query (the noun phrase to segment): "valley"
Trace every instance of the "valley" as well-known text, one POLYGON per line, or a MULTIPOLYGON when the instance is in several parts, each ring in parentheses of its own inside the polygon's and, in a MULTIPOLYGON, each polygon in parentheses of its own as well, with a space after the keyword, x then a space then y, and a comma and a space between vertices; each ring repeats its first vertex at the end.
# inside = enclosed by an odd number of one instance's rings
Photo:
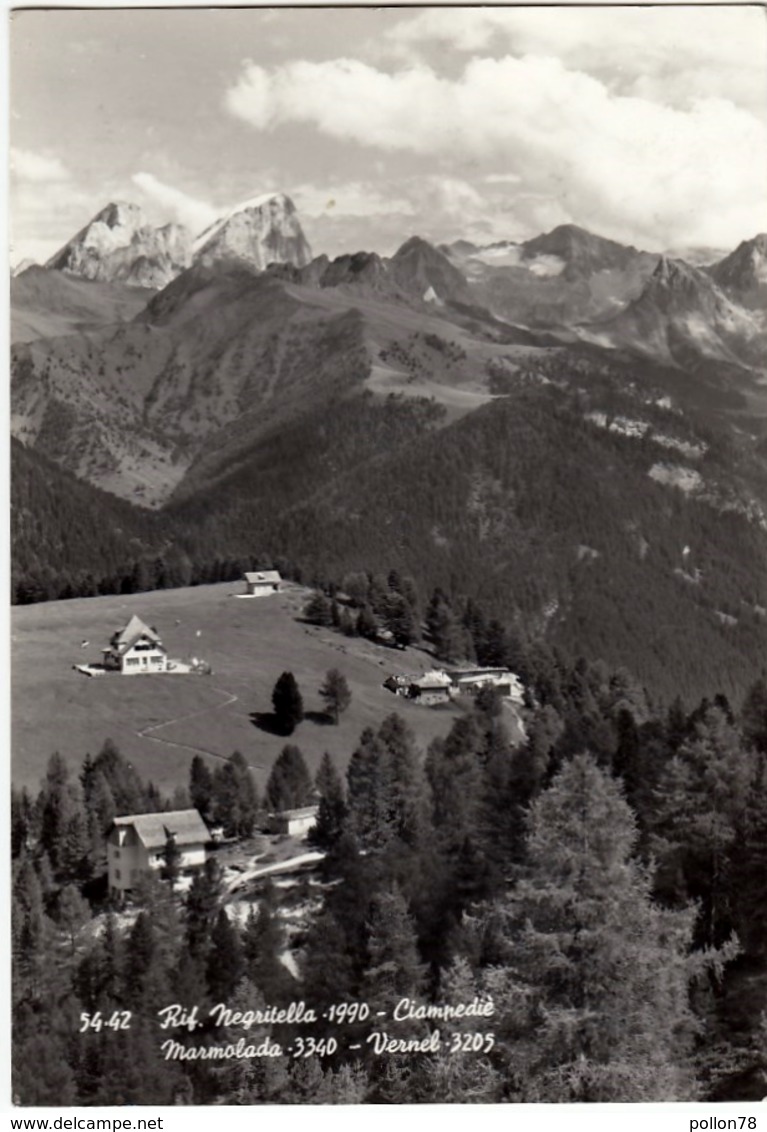
MULTIPOLYGON (((471 595, 524 636, 627 666, 658 693, 696 697, 715 687, 741 695, 765 642, 767 527, 767 373, 759 364, 765 318, 756 306, 764 247, 761 236, 709 269, 650 255, 567 226, 525 244, 486 248, 459 243, 439 249, 412 237, 389 260, 368 253, 309 261, 290 201, 282 196, 233 211, 206 240, 208 251, 155 293, 133 288, 137 308, 119 307, 127 321, 109 322, 116 282, 83 281, 75 271, 29 269, 13 281, 29 327, 84 289, 104 288, 98 326, 20 342, 13 351, 12 427, 32 463, 36 452, 92 485, 157 515, 153 526, 137 516, 128 523, 143 534, 126 547, 122 570, 152 576, 154 558, 172 558, 180 578, 204 580, 214 561, 261 552, 332 580, 380 562, 417 577, 425 597, 436 585, 460 599, 471 595), (491 277, 548 303, 546 315, 493 302, 491 277), (683 548, 705 581, 693 589, 679 584, 683 548), (279 259, 264 272, 255 261, 268 245, 279 259), (579 559, 582 544, 595 553, 579 559)), ((52 561, 20 539, 14 566, 24 592, 59 595, 52 561)), ((66 587, 114 585, 95 562, 91 584, 65 556, 66 587)), ((46 472, 34 492, 55 490, 46 472)), ((95 271, 92 247, 84 273, 95 271)))

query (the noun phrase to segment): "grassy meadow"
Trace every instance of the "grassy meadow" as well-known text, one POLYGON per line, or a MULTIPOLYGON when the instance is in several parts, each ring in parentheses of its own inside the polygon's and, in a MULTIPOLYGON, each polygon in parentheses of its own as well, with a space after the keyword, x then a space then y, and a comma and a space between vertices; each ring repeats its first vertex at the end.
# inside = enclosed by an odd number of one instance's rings
POLYGON ((326 749, 344 769, 364 726, 376 726, 393 710, 404 716, 424 749, 434 736, 446 733, 458 708, 422 708, 392 695, 381 685, 388 673, 420 670, 431 665, 429 656, 417 649, 398 651, 303 624, 299 619, 308 591, 292 586, 280 594, 251 600, 235 599, 245 586, 238 582, 198 587, 17 606, 11 612, 13 783, 36 791, 51 753, 57 749, 76 773, 86 753, 96 754, 105 739, 110 737, 141 774, 168 792, 188 781, 188 767, 196 751, 206 756, 210 765, 239 749, 245 756, 261 789, 273 762, 286 742, 297 743, 313 773, 326 749), (105 676, 91 679, 75 671, 74 664, 98 663, 113 631, 124 626, 134 613, 157 629, 172 659, 202 658, 212 666, 212 675, 105 676), (271 693, 276 680, 285 669, 294 672, 309 716, 288 740, 254 721, 255 713, 271 713, 271 693), (352 704, 337 727, 322 721, 323 704, 317 692, 331 666, 344 672, 352 692, 352 704))

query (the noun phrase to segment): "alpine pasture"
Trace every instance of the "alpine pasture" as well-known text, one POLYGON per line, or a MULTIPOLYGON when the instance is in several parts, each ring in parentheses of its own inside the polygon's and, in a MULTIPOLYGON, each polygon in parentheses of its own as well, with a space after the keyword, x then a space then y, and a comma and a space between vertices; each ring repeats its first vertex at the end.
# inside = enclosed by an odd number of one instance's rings
POLYGON ((37 789, 51 753, 58 750, 76 774, 87 752, 94 756, 109 737, 142 775, 168 792, 188 782, 188 767, 196 752, 205 755, 210 765, 240 749, 262 789, 272 764, 286 742, 299 745, 313 774, 325 749, 343 770, 365 726, 377 727, 386 715, 396 710, 413 729, 424 750, 433 737, 447 733, 457 708, 428 709, 405 701, 381 687, 387 674, 429 668, 431 659, 419 649, 396 650, 305 624, 299 619, 309 591, 294 585, 270 597, 237 600, 244 584, 237 582, 180 589, 15 606, 11 612, 13 783, 37 789), (113 631, 123 627, 134 613, 157 630, 172 660, 202 659, 212 667, 211 675, 105 675, 92 679, 74 670, 74 664, 98 663, 113 631), (270 730, 271 693, 282 671, 294 672, 308 716, 289 738, 270 730), (323 721, 323 703, 318 693, 328 669, 338 667, 346 677, 352 692, 352 704, 337 726, 323 721))

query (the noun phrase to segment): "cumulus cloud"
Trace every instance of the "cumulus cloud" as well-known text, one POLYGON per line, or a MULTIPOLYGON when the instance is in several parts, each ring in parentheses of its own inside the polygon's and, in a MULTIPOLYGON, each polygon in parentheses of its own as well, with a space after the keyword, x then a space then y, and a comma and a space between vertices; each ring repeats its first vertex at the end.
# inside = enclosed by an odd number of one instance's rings
POLYGON ((59 158, 11 147, 10 154, 10 166, 11 172, 15 179, 33 184, 58 184, 71 180, 71 175, 59 158))
POLYGON ((195 234, 201 232, 217 219, 221 212, 208 203, 190 196, 181 190, 160 181, 153 174, 142 172, 132 175, 132 181, 151 201, 156 202, 165 213, 187 227, 195 234))
POLYGON ((290 195, 302 217, 316 218, 322 216, 349 217, 374 217, 413 214, 412 202, 398 195, 394 186, 387 187, 369 182, 355 181, 340 184, 319 186, 311 183, 301 184, 292 189, 290 195))
POLYGON ((10 147, 10 248, 12 264, 28 258, 43 263, 62 246, 61 224, 72 224, 71 232, 76 231, 79 226, 80 211, 86 199, 85 195, 75 183, 71 173, 59 158, 50 154, 10 147))
POLYGON ((581 223, 618 238, 630 237, 655 246, 682 242, 731 243, 764 227, 767 130, 759 117, 723 98, 696 98, 685 109, 610 90, 607 81, 567 67, 554 56, 472 58, 458 77, 445 78, 423 63, 391 73, 356 60, 294 61, 270 71, 250 62, 225 97, 230 113, 264 132, 288 123, 308 123, 327 136, 386 151, 432 156, 449 171, 451 162, 474 162, 477 177, 505 166, 506 174, 520 176, 520 190, 557 203, 561 211, 581 223))
MULTIPOLYGON (((411 234, 418 234, 435 242, 452 239, 459 235, 494 238, 496 226, 488 221, 488 196, 461 178, 429 174, 319 185, 311 183, 292 186, 290 193, 312 246, 331 255, 360 250, 372 250, 391 255, 411 234)), ((503 212, 496 201, 492 213, 498 218, 503 212)), ((501 231, 506 232, 507 224, 500 218, 501 231)))
POLYGON ((465 53, 554 55, 573 68, 604 77, 611 89, 623 94, 639 94, 667 104, 686 105, 692 98, 710 95, 725 97, 758 113, 763 113, 767 96, 767 70, 763 64, 767 50, 767 24, 758 6, 710 6, 693 8, 661 5, 617 9, 609 5, 590 7, 567 6, 543 11, 527 8, 428 9, 396 23, 387 33, 385 44, 396 57, 417 61, 435 44, 465 53))

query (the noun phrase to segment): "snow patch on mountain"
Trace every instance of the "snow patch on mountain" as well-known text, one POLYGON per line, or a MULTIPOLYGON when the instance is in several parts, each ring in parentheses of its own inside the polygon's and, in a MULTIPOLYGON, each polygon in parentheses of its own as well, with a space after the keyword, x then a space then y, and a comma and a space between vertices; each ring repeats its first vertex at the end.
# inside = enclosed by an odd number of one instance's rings
POLYGON ((439 297, 434 289, 434 287, 430 285, 424 293, 422 299, 426 302, 432 303, 439 306, 444 306, 443 302, 439 297))

